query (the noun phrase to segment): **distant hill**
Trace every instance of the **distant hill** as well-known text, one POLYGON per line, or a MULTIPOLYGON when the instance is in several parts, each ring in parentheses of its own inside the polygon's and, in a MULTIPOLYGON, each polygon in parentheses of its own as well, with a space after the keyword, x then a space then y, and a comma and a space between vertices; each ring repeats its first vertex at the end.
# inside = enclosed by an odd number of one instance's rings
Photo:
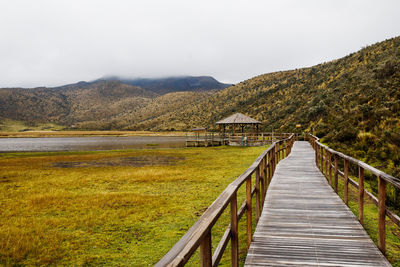
MULTIPOLYGON (((301 131, 313 132, 333 147, 370 163, 392 174, 400 176, 400 36, 364 48, 343 58, 308 68, 264 74, 245 81, 228 88, 207 94, 179 96, 185 99, 188 97, 194 99, 187 105, 179 105, 178 96, 170 93, 163 98, 155 98, 144 108, 146 112, 141 109, 135 114, 143 114, 143 120, 127 128, 136 129, 164 130, 171 129, 183 130, 198 126, 213 128, 216 121, 237 112, 246 114, 262 122, 264 131, 296 132, 296 124, 302 124, 301 131), (150 116, 158 109, 156 104, 164 106, 164 113, 154 116, 150 116)), ((122 118, 128 113, 117 115, 122 118)))
MULTIPOLYGON (((157 89, 161 80, 135 80, 136 87, 126 81, 104 80, 87 83, 83 82, 56 88, 16 89, 0 89, 0 117, 17 120, 55 122, 59 124, 80 129, 167 130, 186 130, 196 126, 215 128, 214 122, 236 112, 241 112, 263 122, 262 131, 298 131, 295 124, 302 124, 301 131, 311 131, 335 148, 371 163, 400 177, 400 36, 364 48, 343 58, 308 68, 264 74, 220 90, 198 91, 197 81, 191 79, 190 86, 186 86, 186 92, 169 92, 167 84, 175 84, 175 91, 179 90, 181 81, 173 79, 163 81, 164 89, 157 89), (187 92, 188 88, 192 88, 193 92, 187 92)), ((213 79, 204 78, 212 83, 213 79)))
POLYGON ((134 128, 143 121, 163 113, 167 113, 183 104, 188 105, 207 95, 207 91, 224 88, 230 85, 220 83, 210 76, 192 77, 186 76, 157 79, 149 79, 127 80, 107 78, 89 82, 82 81, 77 83, 51 88, 42 87, 29 89, 19 88, 0 88, 0 119, 24 121, 30 124, 37 122, 52 122, 74 128, 93 129, 107 129, 134 128), (170 91, 179 92, 171 95, 160 97, 170 91), (192 94, 184 91, 198 91, 198 94, 192 94), (140 84, 140 87, 132 84, 140 84))
POLYGON ((158 94, 164 94, 173 92, 192 91, 206 91, 216 89, 222 89, 231 86, 232 84, 221 83, 214 78, 209 76, 199 76, 195 77, 191 76, 169 77, 165 78, 152 78, 130 79, 121 78, 116 76, 111 76, 113 77, 103 78, 106 80, 118 80, 126 84, 137 86, 149 90, 158 94))
POLYGON ((214 122, 235 112, 241 112, 263 122, 263 131, 297 132, 296 124, 302 124, 301 130, 312 132, 321 137, 323 142, 329 143, 333 147, 366 161, 397 176, 400 176, 400 36, 365 48, 343 58, 308 68, 264 74, 211 94, 204 99, 187 106, 144 121, 139 124, 141 128, 158 129, 167 122, 170 128, 179 129, 201 126, 209 128, 215 127, 214 122))
POLYGON ((119 81, 98 81, 90 83, 83 82, 54 88, 45 88, 45 87, 29 89, 17 88, 6 88, 0 89, 0 118, 5 118, 14 120, 25 121, 29 123, 36 122, 53 122, 69 126, 79 122, 97 120, 105 118, 109 118, 126 110, 133 110, 143 105, 152 98, 158 96, 156 94, 135 86, 124 84, 119 81))

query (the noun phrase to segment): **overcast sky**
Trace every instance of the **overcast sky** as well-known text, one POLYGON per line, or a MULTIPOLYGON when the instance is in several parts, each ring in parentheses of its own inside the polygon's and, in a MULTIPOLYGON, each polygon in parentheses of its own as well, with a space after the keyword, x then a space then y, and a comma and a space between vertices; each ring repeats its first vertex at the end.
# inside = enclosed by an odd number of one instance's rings
POLYGON ((200 1, 182 0, 111 0, 107 1, 95 0, 34 0, 0 0, 0 87, 16 87, 55 86, 84 80, 88 81, 108 75, 117 75, 125 77, 155 77, 183 75, 210 75, 221 81, 235 83, 265 73, 309 66, 342 57, 367 45, 400 35, 400 0, 277 0, 273 1, 261 0, 238 1, 234 0, 204 0, 200 1))

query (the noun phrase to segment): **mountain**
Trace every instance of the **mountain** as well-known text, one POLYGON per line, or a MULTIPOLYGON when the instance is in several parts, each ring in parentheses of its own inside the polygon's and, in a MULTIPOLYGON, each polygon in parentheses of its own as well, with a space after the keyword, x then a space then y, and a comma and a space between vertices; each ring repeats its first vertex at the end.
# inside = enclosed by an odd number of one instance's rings
POLYGON ((109 118, 128 109, 131 110, 139 107, 143 105, 152 98, 158 95, 141 88, 125 84, 119 81, 99 81, 90 83, 82 82, 75 84, 52 88, 46 88, 44 87, 31 89, 13 88, 6 88, 0 89, 0 118, 25 121, 30 123, 35 122, 53 122, 69 126, 82 121, 96 121, 105 118, 109 118))
POLYGON ((52 88, 41 87, 32 89, 16 88, 0 88, 0 119, 24 121, 29 125, 46 122, 51 122, 63 125, 69 128, 75 128, 93 130, 98 129, 102 130, 113 129, 137 129, 142 121, 148 120, 178 108, 183 105, 189 105, 200 99, 210 91, 227 86, 208 76, 200 77, 182 77, 159 79, 151 79, 141 80, 145 84, 150 84, 154 91, 132 85, 120 80, 114 80, 110 78, 97 80, 92 82, 80 82, 52 88), (198 90, 199 92, 180 92, 164 94, 169 90, 175 91, 186 90, 198 90), (153 91, 164 92, 161 96, 153 91))
POLYGON ((217 89, 223 89, 232 85, 233 84, 227 84, 221 83, 214 78, 209 76, 199 76, 195 77, 191 76, 169 77, 165 78, 151 78, 129 79, 121 78, 116 76, 108 77, 103 79, 108 80, 118 80, 126 84, 140 87, 149 90, 158 94, 164 94, 173 92, 192 91, 205 91, 217 89))
POLYGON ((184 121, 188 130, 193 126, 214 127, 214 122, 236 112, 241 112, 263 122, 262 129, 266 131, 297 132, 296 125, 301 124, 301 130, 313 132, 334 148, 364 160, 396 176, 400 176, 400 36, 364 48, 343 58, 308 68, 264 74, 242 82, 234 86, 215 92, 204 99, 182 109, 142 122, 144 128, 156 129, 167 120, 171 128, 180 129, 184 121))
MULTIPOLYGON (((148 116, 132 127, 136 129, 164 130, 171 129, 185 130, 197 126, 215 128, 214 122, 238 111, 263 122, 262 130, 284 132, 308 131, 322 137, 322 141, 337 149, 376 166, 396 176, 400 175, 400 36, 364 48, 343 58, 308 68, 264 74, 242 82, 234 86, 198 97, 191 104, 175 107, 171 102, 171 107, 159 116, 148 116), (296 128, 296 124, 302 124, 301 130, 296 128)), ((150 106, 146 108, 146 113, 152 113, 150 106)))
MULTIPOLYGON (((336 60, 311 67, 260 75, 224 89, 216 90, 184 92, 170 92, 159 90, 156 81, 136 81, 141 87, 130 85, 128 81, 114 80, 101 80, 89 83, 83 82, 56 88, 16 89, 0 89, 0 118, 28 121, 49 121, 80 129, 167 130, 187 130, 197 126, 215 128, 214 122, 237 112, 243 113, 263 122, 262 130, 283 132, 302 131, 311 131, 332 147, 372 164, 392 174, 400 177, 400 36, 364 48, 357 52, 336 60), (296 124, 301 124, 301 129, 296 128, 296 124)), ((175 83, 175 78, 169 81, 175 83)))

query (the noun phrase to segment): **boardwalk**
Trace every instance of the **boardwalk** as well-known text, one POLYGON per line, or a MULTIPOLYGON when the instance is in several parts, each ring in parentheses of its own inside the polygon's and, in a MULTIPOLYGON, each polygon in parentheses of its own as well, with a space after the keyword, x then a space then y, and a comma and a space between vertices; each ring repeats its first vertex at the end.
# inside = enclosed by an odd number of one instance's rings
POLYGON ((315 166, 314 152, 308 142, 295 142, 292 152, 288 157, 279 163, 269 188, 260 220, 258 224, 246 259, 245 266, 391 266, 380 252, 353 214, 331 188, 324 177, 315 166))

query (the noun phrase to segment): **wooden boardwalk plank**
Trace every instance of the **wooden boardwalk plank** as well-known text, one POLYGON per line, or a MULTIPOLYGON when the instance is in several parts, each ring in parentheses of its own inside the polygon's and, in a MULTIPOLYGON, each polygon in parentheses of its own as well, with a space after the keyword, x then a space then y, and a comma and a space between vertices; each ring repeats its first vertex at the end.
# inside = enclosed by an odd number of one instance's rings
POLYGON ((306 142, 296 142, 290 155, 279 163, 269 188, 260 220, 256 228, 250 248, 246 259, 245 266, 391 266, 367 234, 354 215, 333 190, 315 165, 314 152, 311 146, 306 142))

